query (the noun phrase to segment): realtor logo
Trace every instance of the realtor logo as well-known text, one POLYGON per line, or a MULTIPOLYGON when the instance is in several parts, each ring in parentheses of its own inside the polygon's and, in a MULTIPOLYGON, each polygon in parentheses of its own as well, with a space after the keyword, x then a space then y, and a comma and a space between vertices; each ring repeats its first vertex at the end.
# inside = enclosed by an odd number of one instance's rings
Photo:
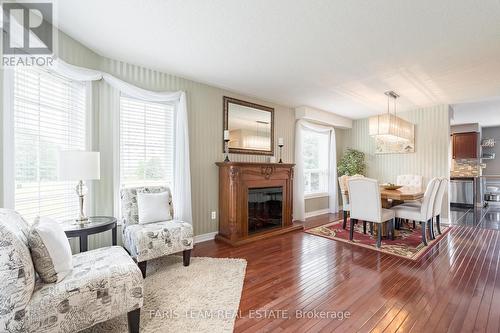
POLYGON ((53 47, 54 43, 53 38, 53 4, 48 2, 2 2, 3 20, 3 34, 2 38, 3 54, 3 59, 2 64, 8 66, 25 65, 29 66, 38 65, 45 65, 52 62, 53 47))

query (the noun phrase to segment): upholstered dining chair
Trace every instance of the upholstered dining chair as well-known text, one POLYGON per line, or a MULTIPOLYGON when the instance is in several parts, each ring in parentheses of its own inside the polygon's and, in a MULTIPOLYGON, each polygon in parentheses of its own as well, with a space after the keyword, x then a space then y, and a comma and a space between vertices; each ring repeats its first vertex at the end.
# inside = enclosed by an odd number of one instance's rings
POLYGON ((344 175, 338 178, 339 184, 339 186, 341 190, 342 201, 343 219, 343 229, 346 229, 347 220, 348 214, 350 210, 349 202, 349 198, 347 194, 345 192, 348 190, 347 183, 349 179, 364 178, 364 176, 362 175, 357 174, 352 176, 344 175))
MULTIPOLYGON (((448 182, 447 178, 443 177, 438 179, 439 182, 437 191, 432 210, 433 210, 433 213, 430 228, 430 235, 431 239, 435 239, 433 224, 434 226, 434 218, 435 220, 438 234, 441 234, 440 223, 440 217, 442 210, 442 204, 446 190, 448 186, 448 182)), ((419 207, 421 206, 421 203, 416 202, 408 203, 408 205, 419 207)))
POLYGON ((405 186, 409 186, 413 187, 422 188, 422 183, 423 177, 419 175, 413 175, 407 174, 409 175, 398 175, 397 177, 396 184, 398 185, 405 186))
POLYGON ((432 230, 433 228, 432 223, 434 203, 439 188, 440 178, 433 178, 428 184, 421 204, 420 205, 412 203, 410 204, 402 204, 391 208, 394 212, 397 219, 405 219, 421 223, 422 235, 422 242, 427 247, 426 228, 429 224, 429 234, 432 239, 432 230))
POLYGON ((381 227, 384 222, 389 222, 389 232, 392 240, 394 236, 394 222, 395 214, 391 210, 382 208, 381 201, 380 187, 377 180, 366 178, 356 178, 348 180, 348 188, 350 208, 350 233, 349 238, 352 242, 354 235, 354 225, 357 220, 360 220, 379 224, 377 242, 377 247, 380 249, 381 245, 382 229, 381 227))

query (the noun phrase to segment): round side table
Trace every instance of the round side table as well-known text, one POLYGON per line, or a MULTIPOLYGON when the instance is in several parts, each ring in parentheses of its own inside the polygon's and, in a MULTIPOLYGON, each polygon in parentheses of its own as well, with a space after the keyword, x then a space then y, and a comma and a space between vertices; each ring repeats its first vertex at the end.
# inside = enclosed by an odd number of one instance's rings
POLYGON ((87 218, 89 219, 85 224, 81 224, 73 220, 68 220, 63 222, 62 226, 68 238, 77 237, 79 238, 80 252, 84 252, 88 250, 88 235, 95 234, 103 232, 110 230, 112 231, 112 245, 117 245, 117 220, 115 217, 107 216, 96 216, 87 218))

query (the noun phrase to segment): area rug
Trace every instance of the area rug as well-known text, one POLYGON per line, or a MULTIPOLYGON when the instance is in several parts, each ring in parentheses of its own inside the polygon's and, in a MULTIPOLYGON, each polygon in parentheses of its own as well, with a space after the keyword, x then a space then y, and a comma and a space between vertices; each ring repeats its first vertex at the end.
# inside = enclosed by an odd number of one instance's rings
MULTIPOLYGON (((141 310, 140 327, 140 333, 167 332, 233 332, 234 322, 238 312, 246 267, 246 259, 224 259, 200 257, 192 257, 190 266, 186 267, 182 266, 182 257, 174 256, 168 256, 156 260, 148 261, 147 276, 145 280, 144 305, 141 310)), ((96 325, 84 332, 96 332, 124 333, 128 332, 126 315, 96 325)))
POLYGON ((355 225, 353 241, 349 241, 349 236, 350 224, 348 219, 347 226, 347 230, 342 228, 343 221, 339 220, 328 224, 306 230, 307 233, 366 248, 384 253, 401 257, 412 260, 418 260, 435 245, 439 242, 439 241, 451 228, 450 226, 441 224, 441 236, 435 231, 436 240, 430 240, 427 235, 427 241, 428 245, 425 247, 421 241, 421 229, 418 222, 415 230, 409 224, 403 223, 400 230, 396 230, 395 239, 391 240, 387 238, 382 237, 382 245, 380 249, 376 247, 376 238, 369 233, 369 227, 367 224, 367 233, 363 234, 363 223, 361 222, 355 225))

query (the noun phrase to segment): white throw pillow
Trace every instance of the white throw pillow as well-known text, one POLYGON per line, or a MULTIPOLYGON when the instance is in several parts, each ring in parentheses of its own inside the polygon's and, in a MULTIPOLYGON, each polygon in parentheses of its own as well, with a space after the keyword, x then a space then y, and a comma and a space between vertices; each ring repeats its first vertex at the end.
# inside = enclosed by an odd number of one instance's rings
POLYGON ((173 219, 170 213, 169 200, 169 192, 162 192, 158 193, 137 193, 138 214, 139 224, 144 224, 163 221, 169 220, 173 219))
POLYGON ((73 267, 72 262, 72 254, 69 242, 63 229, 57 222, 47 217, 37 217, 31 229, 28 241, 35 269, 45 283, 53 283, 61 281, 66 276, 70 273, 73 267))

